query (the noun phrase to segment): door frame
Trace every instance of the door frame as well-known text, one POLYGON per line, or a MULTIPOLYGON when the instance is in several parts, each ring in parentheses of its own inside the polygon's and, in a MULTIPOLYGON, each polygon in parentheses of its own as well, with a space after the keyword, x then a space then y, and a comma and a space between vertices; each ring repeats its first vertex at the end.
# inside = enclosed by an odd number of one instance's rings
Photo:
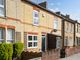
MULTIPOLYGON (((43 36, 44 38, 45 36, 45 52, 47 49, 47 38, 46 34, 42 34, 41 37, 41 41, 43 36)), ((41 45, 41 52, 42 50, 42 43, 41 45)))

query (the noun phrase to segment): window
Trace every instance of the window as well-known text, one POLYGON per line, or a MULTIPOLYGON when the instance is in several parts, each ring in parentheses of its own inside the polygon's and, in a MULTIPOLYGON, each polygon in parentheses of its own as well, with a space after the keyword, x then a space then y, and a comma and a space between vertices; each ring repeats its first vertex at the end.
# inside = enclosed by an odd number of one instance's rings
POLYGON ((37 46, 38 41, 38 37, 35 35, 28 35, 28 41, 27 45, 28 43, 27 47, 30 48, 36 48, 37 46))
POLYGON ((0 0, 0 16, 4 16, 4 0, 0 0))
POLYGON ((58 22, 57 17, 54 21, 54 29, 58 29, 58 22))
POLYGON ((7 29, 7 33, 6 31, 7 35, 7 42, 13 42, 14 38, 14 30, 12 29, 7 29))
POLYGON ((69 23, 67 21, 67 26, 66 24, 67 28, 66 32, 68 32, 69 27, 69 23))
POLYGON ((68 44, 68 36, 66 36, 64 42, 64 46, 67 46, 68 44))
POLYGON ((71 24, 71 33, 73 33, 73 28, 74 30, 73 24, 71 24))
POLYGON ((56 48, 61 48, 61 37, 56 37, 56 42, 57 40, 56 44, 56 48))
POLYGON ((78 44, 80 47, 80 38, 78 38, 78 44))
POLYGON ((4 31, 3 28, 0 28, 0 42, 3 42, 4 41, 3 34, 4 31))
POLYGON ((76 47, 78 44, 78 37, 76 37, 75 42, 76 47))
POLYGON ((33 12, 33 25, 34 25, 38 26, 39 24, 39 12, 35 10, 33 12))

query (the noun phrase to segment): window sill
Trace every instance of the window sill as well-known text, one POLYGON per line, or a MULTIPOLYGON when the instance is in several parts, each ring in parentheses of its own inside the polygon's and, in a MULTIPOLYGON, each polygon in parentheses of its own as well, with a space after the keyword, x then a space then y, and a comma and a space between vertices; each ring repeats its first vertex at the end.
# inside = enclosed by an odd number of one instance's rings
POLYGON ((4 19, 8 18, 4 16, 0 16, 0 18, 4 19))
POLYGON ((35 49, 39 47, 37 47, 26 47, 29 49, 33 49, 31 48, 35 49))
POLYGON ((13 43, 14 40, 7 40, 7 42, 13 43))

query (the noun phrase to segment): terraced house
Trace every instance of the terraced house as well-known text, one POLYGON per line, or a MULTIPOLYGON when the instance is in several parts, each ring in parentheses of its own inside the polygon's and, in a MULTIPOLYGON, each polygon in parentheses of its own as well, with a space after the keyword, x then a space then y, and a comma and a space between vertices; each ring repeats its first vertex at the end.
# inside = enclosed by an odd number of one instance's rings
POLYGON ((75 33, 75 46, 79 46, 80 44, 80 23, 76 21, 75 26, 75 30, 76 28, 75 33))
POLYGON ((75 21, 71 19, 70 19, 69 15, 65 15, 67 16, 62 16, 64 17, 63 24, 63 31, 62 29, 63 33, 62 32, 63 39, 63 46, 66 47, 73 47, 75 44, 75 21))
POLYGON ((48 4, 46 2, 42 3, 41 3, 38 5, 30 1, 26 0, 0 0, 0 43, 6 42, 7 43, 20 42, 24 43, 25 47, 23 48, 27 51, 32 51, 37 52, 46 51, 48 49, 52 49, 59 48, 61 47, 61 43, 62 39, 61 40, 62 32, 62 17, 48 10, 46 5, 48 4))

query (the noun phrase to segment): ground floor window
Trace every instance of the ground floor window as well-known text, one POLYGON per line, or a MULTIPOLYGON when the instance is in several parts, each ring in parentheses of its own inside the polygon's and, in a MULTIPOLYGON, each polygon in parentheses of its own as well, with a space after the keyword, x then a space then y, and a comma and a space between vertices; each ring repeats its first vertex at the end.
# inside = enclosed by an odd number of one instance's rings
POLYGON ((79 45, 78 44, 78 37, 76 37, 75 42, 75 46, 79 45))
POLYGON ((61 37, 56 37, 56 48, 61 48, 61 37))
POLYGON ((64 46, 67 46, 68 44, 68 37, 66 36, 64 40, 64 46))
POLYGON ((4 35, 3 37, 4 33, 4 29, 2 28, 0 28, 0 42, 3 42, 4 40, 4 35))
POLYGON ((28 37, 27 42, 27 47, 30 48, 36 48, 38 45, 38 36, 36 35, 28 35, 27 39, 28 37))
POLYGON ((80 45, 80 38, 78 38, 78 45, 80 45))
POLYGON ((14 30, 12 29, 7 29, 7 33, 6 31, 7 35, 6 38, 7 36, 7 42, 13 42, 14 40, 14 30))

